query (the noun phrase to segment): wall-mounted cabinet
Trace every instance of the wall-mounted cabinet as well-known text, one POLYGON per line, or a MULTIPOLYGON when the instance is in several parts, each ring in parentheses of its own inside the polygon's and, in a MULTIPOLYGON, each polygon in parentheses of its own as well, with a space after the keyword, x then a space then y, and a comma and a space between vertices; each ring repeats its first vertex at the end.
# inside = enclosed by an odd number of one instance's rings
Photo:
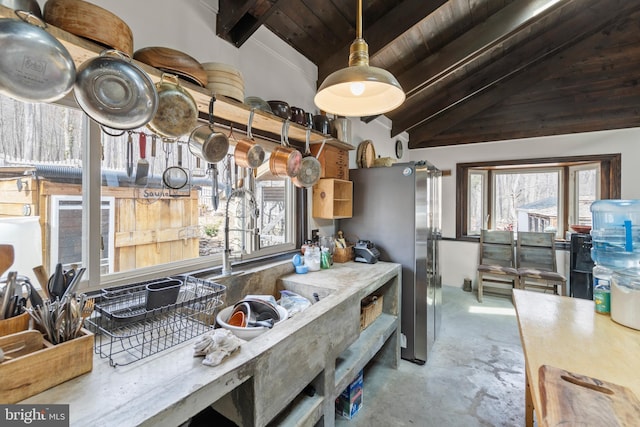
POLYGON ((335 219, 352 217, 353 209, 353 183, 349 181, 337 179, 320 179, 317 184, 313 187, 313 203, 312 216, 316 218, 335 219))

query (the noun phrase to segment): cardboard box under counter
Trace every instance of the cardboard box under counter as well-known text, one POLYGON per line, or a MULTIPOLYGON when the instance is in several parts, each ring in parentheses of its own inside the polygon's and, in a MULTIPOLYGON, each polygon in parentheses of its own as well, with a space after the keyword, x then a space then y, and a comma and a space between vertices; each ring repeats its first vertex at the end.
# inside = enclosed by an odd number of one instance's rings
POLYGON ((40 332, 33 330, 24 331, 9 335, 0 338, 0 348, 4 348, 10 359, 5 359, 0 365, 0 403, 9 404, 18 402, 64 382, 91 371, 93 367, 93 357, 94 335, 89 331, 82 329, 79 337, 57 345, 52 344, 45 340, 40 332))

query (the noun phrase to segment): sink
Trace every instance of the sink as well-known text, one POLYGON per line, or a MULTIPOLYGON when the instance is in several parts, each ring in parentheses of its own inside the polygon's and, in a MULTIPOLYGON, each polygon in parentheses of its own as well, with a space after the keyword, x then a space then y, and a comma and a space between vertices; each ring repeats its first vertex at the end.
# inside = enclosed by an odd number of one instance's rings
POLYGON ((272 265, 267 268, 236 272, 232 275, 228 276, 222 276, 211 278, 215 281, 226 286, 225 306, 232 305, 239 301, 247 295, 273 295, 278 301, 281 297, 280 291, 284 290, 288 290, 309 299, 313 303, 317 302, 314 294, 317 294, 319 300, 321 301, 334 292, 334 289, 315 285, 304 284, 289 280, 282 280, 281 277, 292 274, 294 270, 292 263, 287 261, 276 265, 272 265))

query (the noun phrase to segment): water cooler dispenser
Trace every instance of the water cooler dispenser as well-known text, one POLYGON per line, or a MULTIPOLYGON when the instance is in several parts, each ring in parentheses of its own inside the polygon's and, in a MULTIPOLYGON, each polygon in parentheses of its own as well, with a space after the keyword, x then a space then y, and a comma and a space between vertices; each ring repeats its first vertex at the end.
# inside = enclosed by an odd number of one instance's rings
POLYGON ((640 288, 638 284, 640 253, 640 200, 598 200, 591 204, 592 220, 592 258, 596 264, 593 271, 594 279, 593 291, 596 313, 610 313, 612 320, 633 328, 640 329, 640 297, 640 288))
POLYGON ((593 271, 594 263, 591 257, 591 235, 582 233, 572 233, 570 243, 570 296, 572 297, 593 300, 593 271))

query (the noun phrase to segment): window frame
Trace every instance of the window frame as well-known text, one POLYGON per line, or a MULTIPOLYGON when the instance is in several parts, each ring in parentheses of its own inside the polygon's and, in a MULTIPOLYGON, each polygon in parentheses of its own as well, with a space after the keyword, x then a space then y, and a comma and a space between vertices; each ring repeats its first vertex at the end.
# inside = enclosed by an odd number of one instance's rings
POLYGON ((469 199, 469 170, 474 169, 484 169, 488 171, 485 193, 487 198, 485 202, 486 207, 492 202, 493 171, 501 169, 542 169, 552 167, 564 169, 560 192, 561 206, 559 210, 559 223, 563 223, 565 231, 569 227, 568 220, 570 209, 569 172, 570 168, 589 163, 600 163, 600 199, 619 199, 621 195, 621 153, 608 154, 572 156, 545 158, 521 159, 463 163, 456 164, 456 240, 462 240, 475 241, 479 240, 479 235, 467 233, 469 213, 468 203, 469 199))

